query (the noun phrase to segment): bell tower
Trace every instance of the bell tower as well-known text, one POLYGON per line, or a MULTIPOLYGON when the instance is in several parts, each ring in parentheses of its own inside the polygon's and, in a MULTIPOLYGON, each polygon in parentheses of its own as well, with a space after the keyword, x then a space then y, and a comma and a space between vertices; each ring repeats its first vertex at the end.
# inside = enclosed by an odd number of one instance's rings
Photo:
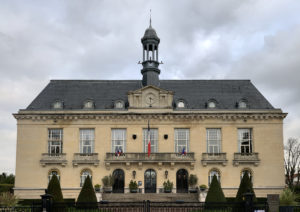
POLYGON ((142 76, 143 74, 142 85, 145 86, 152 85, 158 87, 159 87, 159 74, 160 74, 158 58, 158 48, 160 41, 160 40, 154 28, 152 28, 151 17, 150 18, 150 24, 148 28, 146 30, 143 37, 142 36, 141 40, 143 47, 143 60, 141 64, 143 65, 143 69, 141 70, 142 76))

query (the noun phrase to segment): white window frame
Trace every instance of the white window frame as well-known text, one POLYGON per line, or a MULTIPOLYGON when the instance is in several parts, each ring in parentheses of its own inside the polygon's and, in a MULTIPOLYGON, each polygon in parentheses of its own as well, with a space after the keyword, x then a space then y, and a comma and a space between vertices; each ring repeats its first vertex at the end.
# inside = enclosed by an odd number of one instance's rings
MULTIPOLYGON (((159 152, 158 151, 158 129, 156 128, 151 128, 150 131, 151 148, 151 153, 159 152)), ((148 129, 146 128, 147 129, 143 129, 143 136, 144 148, 144 152, 147 153, 148 151, 148 129)))
POLYGON ((94 153, 95 134, 95 130, 93 129, 80 129, 80 154, 90 154, 94 153))
POLYGON ((54 110, 55 109, 62 109, 63 107, 63 102, 61 101, 55 101, 52 106, 54 110))
POLYGON ((52 178, 53 174, 54 176, 55 174, 60 182, 60 178, 59 171, 55 170, 51 170, 49 173, 48 178, 48 184, 52 178))
POLYGON ((216 154, 221 153, 221 144, 222 138, 221 129, 219 128, 208 128, 206 129, 207 139, 207 153, 216 154), (215 135, 212 133, 216 133, 215 135))
POLYGON ((174 131, 175 147, 175 151, 176 153, 180 153, 184 150, 182 149, 185 148, 185 152, 189 152, 189 141, 190 137, 189 135, 190 133, 188 128, 176 128, 174 131), (185 135, 182 138, 180 135, 181 133, 185 135))
POLYGON ((52 129, 48 129, 48 154, 51 155, 57 155, 62 153, 63 147, 63 129, 53 128, 52 129), (57 133, 58 133, 58 137, 57 137, 53 135, 57 133))
POLYGON ((243 169, 241 173, 241 175, 240 179, 241 181, 246 171, 248 172, 248 176, 249 176, 251 183, 253 180, 253 176, 252 171, 251 171, 248 169, 243 169))
POLYGON ((112 147, 111 151, 114 153, 120 150, 123 152, 127 151, 126 150, 126 129, 112 129, 111 131, 112 147), (119 141, 119 145, 118 143, 119 141))
POLYGON ((252 129, 250 128, 239 128, 238 131, 238 137, 239 153, 246 154, 251 154, 253 151, 253 141, 252 137, 253 137, 252 133, 252 129), (248 134, 248 136, 244 136, 246 135, 247 132, 248 134))
POLYGON ((221 182, 220 181, 221 177, 220 172, 218 170, 212 169, 214 170, 210 170, 208 178, 208 185, 210 186, 211 183, 214 175, 216 175, 217 179, 219 182, 220 184, 221 182))
POLYGON ((209 101, 207 107, 208 105, 208 108, 212 109, 216 108, 216 102, 212 101, 209 101))
POLYGON ((181 100, 181 101, 178 102, 177 105, 178 108, 185 108, 185 102, 181 100))
POLYGON ((87 100, 89 101, 85 101, 84 104, 84 109, 93 109, 94 107, 94 102, 91 100, 87 100))
POLYGON ((90 178, 92 182, 92 175, 90 170, 83 170, 80 176, 80 187, 82 187, 83 186, 85 181, 88 175, 90 178))

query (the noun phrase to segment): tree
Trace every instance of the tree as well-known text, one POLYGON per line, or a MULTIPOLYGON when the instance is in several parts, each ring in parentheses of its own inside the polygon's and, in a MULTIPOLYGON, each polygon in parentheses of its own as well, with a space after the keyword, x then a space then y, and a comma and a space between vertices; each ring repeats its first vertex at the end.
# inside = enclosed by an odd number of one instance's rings
POLYGON ((216 175, 214 175, 208 191, 205 201, 207 203, 213 203, 222 202, 226 202, 226 199, 223 192, 219 182, 217 179, 216 175))
POLYGON ((249 179, 249 175, 248 171, 245 171, 240 184, 236 197, 235 201, 238 202, 242 202, 244 201, 243 196, 244 194, 249 192, 254 194, 253 199, 254 202, 256 202, 256 197, 254 192, 252 183, 250 177, 249 179))
POLYGON ((297 139, 293 138, 289 138, 287 143, 284 147, 285 156, 284 157, 284 161, 286 180, 286 184, 290 187, 288 188, 293 189, 293 183, 296 172, 298 175, 296 184, 299 184, 300 171, 299 167, 300 163, 300 144, 297 139))
POLYGON ((7 175, 7 174, 3 172, 0 176, 0 184, 12 184, 12 185, 14 184, 15 176, 13 174, 7 175))
POLYGON ((62 193, 59 180, 58 179, 56 175, 53 175, 48 185, 47 191, 48 189, 48 194, 52 195, 53 199, 53 202, 64 202, 62 193))
POLYGON ((91 180, 89 176, 88 175, 86 179, 78 197, 77 202, 78 208, 95 208, 97 205, 97 200, 96 196, 91 180))

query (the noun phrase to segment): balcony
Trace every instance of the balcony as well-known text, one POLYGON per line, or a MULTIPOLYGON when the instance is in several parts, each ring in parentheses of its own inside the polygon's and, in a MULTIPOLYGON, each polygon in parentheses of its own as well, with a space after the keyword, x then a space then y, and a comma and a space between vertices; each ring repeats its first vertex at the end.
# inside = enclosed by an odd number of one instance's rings
POLYGON ((53 154, 47 153, 42 153, 42 157, 40 161, 40 164, 43 166, 55 164, 60 164, 61 166, 65 166, 67 164, 66 155, 65 153, 57 153, 53 154))
POLYGON ((91 153, 87 154, 83 153, 74 153, 74 157, 73 162, 72 160, 74 166, 77 166, 81 164, 87 165, 85 164, 91 164, 95 166, 98 166, 100 161, 99 161, 98 157, 98 153, 91 153))
POLYGON ((110 164, 126 164, 127 168, 129 168, 131 163, 137 163, 139 168, 141 168, 144 162, 145 163, 157 163, 159 169, 161 168, 163 164, 167 164, 172 166, 170 167, 173 168, 175 164, 183 164, 183 163, 192 165, 191 166, 193 169, 195 161, 194 154, 195 153, 188 153, 184 154, 176 153, 151 153, 149 157, 147 153, 123 153, 123 154, 119 156, 115 155, 115 153, 106 153, 106 157, 105 162, 106 166, 109 168, 110 164))
POLYGON ((260 162, 260 160, 258 156, 258 153, 234 153, 234 157, 233 164, 234 166, 238 166, 240 164, 253 164, 254 166, 258 166, 260 162))
POLYGON ((226 158, 226 153, 202 153, 202 159, 201 161, 203 166, 207 166, 209 164, 220 164, 224 166, 226 166, 228 160, 226 158))

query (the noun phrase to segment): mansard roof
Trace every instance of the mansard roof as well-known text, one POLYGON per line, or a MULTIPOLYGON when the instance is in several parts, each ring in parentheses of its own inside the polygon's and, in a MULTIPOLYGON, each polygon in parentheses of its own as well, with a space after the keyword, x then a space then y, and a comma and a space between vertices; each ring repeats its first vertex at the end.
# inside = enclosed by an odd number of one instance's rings
MULTIPOLYGON (((140 80, 51 80, 50 82, 25 110, 52 110, 52 106, 55 101, 63 101, 63 110, 77 110, 82 109, 83 102, 89 99, 93 101, 95 110, 113 109, 115 101, 122 100, 128 105, 127 95, 129 91, 132 91, 143 88, 140 80)), ((212 99, 216 100, 218 102, 218 106, 216 109, 228 110, 237 109, 237 103, 242 100, 247 100, 247 109, 274 109, 273 107, 251 82, 250 80, 160 80, 160 88, 166 90, 174 92, 174 104, 180 100, 184 100, 187 104, 187 109, 207 109, 207 102, 212 99)))

